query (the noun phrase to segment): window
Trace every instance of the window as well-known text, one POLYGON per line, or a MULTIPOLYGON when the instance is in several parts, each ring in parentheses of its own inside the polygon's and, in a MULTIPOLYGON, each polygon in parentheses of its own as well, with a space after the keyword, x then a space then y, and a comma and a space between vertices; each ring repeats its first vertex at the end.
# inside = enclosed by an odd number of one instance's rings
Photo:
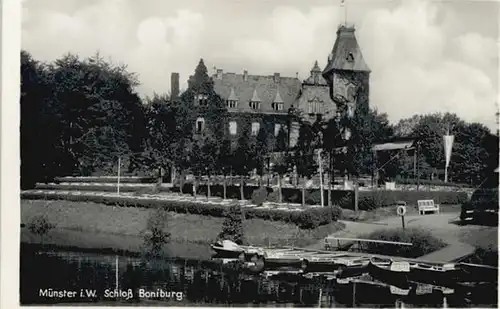
POLYGON ((237 108, 237 101, 235 100, 227 100, 226 103, 228 108, 237 108))
POLYGON ((253 136, 256 136, 258 133, 260 129, 260 124, 258 122, 254 122, 253 121, 251 129, 253 131, 251 132, 253 136))
POLYGON ((203 106, 209 105, 208 104, 208 97, 207 95, 199 94, 196 97, 196 101, 198 105, 203 106))
POLYGON ((349 52, 346 58, 346 59, 348 62, 352 62, 354 61, 354 57, 352 52, 349 52))
POLYGON ((272 106, 273 110, 280 111, 282 111, 284 108, 284 103, 279 102, 277 103, 272 103, 272 106))
POLYGON ((311 114, 323 114, 323 102, 321 102, 317 99, 315 99, 313 100, 308 102, 308 113, 311 114))
POLYGON ((281 129, 281 124, 275 124, 274 129, 274 135, 277 136, 278 136, 279 133, 281 129))
POLYGON ((344 138, 345 140, 349 140, 351 136, 351 132, 347 127, 344 131, 344 138))
POLYGON ((229 130, 231 135, 236 135, 237 133, 237 123, 235 121, 231 121, 230 123, 229 121, 229 130))
POLYGON ((196 133, 200 133, 203 132, 203 131, 205 127, 205 120, 202 118, 198 118, 196 121, 196 133))
POLYGON ((260 102, 256 101, 251 101, 249 104, 250 108, 254 110, 260 109, 260 102))
POLYGON ((353 117, 354 115, 355 110, 354 105, 355 104, 348 104, 347 109, 347 113, 348 117, 353 117))

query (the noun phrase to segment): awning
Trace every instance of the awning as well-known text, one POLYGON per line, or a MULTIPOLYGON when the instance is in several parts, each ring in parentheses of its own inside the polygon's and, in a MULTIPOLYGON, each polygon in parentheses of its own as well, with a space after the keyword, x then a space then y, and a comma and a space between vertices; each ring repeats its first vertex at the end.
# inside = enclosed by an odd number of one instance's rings
POLYGON ((414 143, 414 140, 409 141, 393 142, 379 144, 375 144, 372 148, 372 150, 377 151, 401 150, 408 149, 412 147, 414 143))

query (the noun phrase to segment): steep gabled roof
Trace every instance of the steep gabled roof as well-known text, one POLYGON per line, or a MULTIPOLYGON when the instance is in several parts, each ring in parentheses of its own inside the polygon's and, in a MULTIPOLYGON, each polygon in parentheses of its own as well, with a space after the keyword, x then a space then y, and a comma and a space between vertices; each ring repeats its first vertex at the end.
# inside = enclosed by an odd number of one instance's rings
POLYGON ((217 94, 227 101, 231 95, 232 88, 235 94, 238 99, 239 103, 235 111, 244 112, 252 112, 275 113, 286 114, 288 110, 295 102, 299 95, 302 84, 298 78, 294 77, 280 77, 278 82, 276 82, 274 76, 240 74, 230 73, 222 73, 219 79, 213 75, 214 87, 217 94), (279 90, 279 96, 282 100, 284 104, 283 110, 279 111, 274 110, 272 104, 276 98, 279 90), (248 103, 254 99, 254 93, 261 102, 259 110, 255 111, 251 109, 248 103))
POLYGON ((341 25, 337 31, 337 37, 333 47, 332 52, 329 57, 327 66, 323 71, 323 76, 325 77, 329 75, 332 70, 346 70, 366 72, 371 72, 364 59, 355 36, 355 28, 341 25))
POLYGON ((310 72, 311 74, 305 81, 304 79, 304 84, 311 85, 315 85, 328 86, 328 85, 327 81, 323 78, 321 69, 318 64, 318 61, 315 61, 315 63, 313 67, 310 72))
POLYGON ((284 103, 284 102, 280 95, 279 90, 280 89, 277 89, 275 98, 273 102, 276 103, 284 103))
POLYGON ((227 100, 234 101, 238 101, 238 97, 236 95, 234 91, 234 88, 231 88, 229 96, 227 99, 227 100))
POLYGON ((259 96, 258 97, 257 89, 254 89, 254 91, 252 97, 250 101, 253 102, 261 102, 261 100, 259 96))

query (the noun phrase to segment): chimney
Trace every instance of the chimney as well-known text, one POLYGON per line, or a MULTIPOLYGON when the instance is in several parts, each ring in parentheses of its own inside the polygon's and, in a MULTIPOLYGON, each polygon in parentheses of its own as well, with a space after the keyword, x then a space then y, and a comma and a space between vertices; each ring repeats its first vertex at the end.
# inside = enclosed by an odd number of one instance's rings
POLYGON ((217 71, 216 78, 220 80, 222 79, 223 70, 221 69, 217 69, 217 71))
POLYGON ((171 99, 173 100, 178 98, 179 94, 179 73, 175 72, 172 72, 171 75, 171 99))
POLYGON ((243 80, 246 81, 248 80, 248 72, 249 71, 245 70, 243 72, 243 80))
POLYGON ((274 73, 274 81, 275 83, 279 83, 280 81, 280 73, 274 73))

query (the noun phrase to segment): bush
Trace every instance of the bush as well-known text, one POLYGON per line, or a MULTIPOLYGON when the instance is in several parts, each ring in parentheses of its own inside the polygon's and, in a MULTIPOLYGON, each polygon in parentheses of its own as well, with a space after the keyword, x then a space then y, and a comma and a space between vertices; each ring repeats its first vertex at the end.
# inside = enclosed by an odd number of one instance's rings
POLYGON ((333 206, 332 209, 331 216, 332 214, 332 220, 335 221, 336 221, 342 217, 343 211, 341 207, 337 206, 333 206))
POLYGON ((219 240, 231 240, 237 244, 241 245, 245 243, 244 233, 243 218, 243 214, 241 206, 237 204, 229 207, 225 212, 225 219, 223 223, 222 230, 218 237, 219 240))
POLYGON ((277 203, 279 203, 279 192, 277 189, 276 191, 272 191, 272 192, 268 194, 267 199, 268 202, 277 203))
POLYGON ((260 206, 266 201, 268 193, 266 188, 262 187, 260 187, 260 188, 252 192, 252 203, 255 205, 260 206))
POLYGON ((320 205, 321 203, 321 196, 320 191, 313 191, 309 193, 308 194, 306 190, 306 196, 305 200, 306 204, 313 205, 320 205))
POLYGON ((41 239, 42 245, 43 243, 43 239, 46 234, 48 234, 49 231, 55 227, 55 225, 51 223, 45 215, 37 215, 39 216, 32 217, 28 223, 27 226, 30 232, 39 236, 41 239))
POLYGON ((400 246, 391 244, 369 243, 365 244, 368 253, 405 257, 408 258, 416 258, 440 249, 447 245, 440 239, 435 237, 428 231, 418 228, 408 228, 406 229, 388 229, 378 230, 366 235, 361 236, 358 238, 366 239, 413 243, 413 246, 400 246))
POLYGON ((144 244, 146 248, 146 254, 153 257, 158 256, 163 252, 163 248, 168 242, 170 237, 170 233, 164 230, 167 228, 168 213, 162 208, 160 207, 156 209, 156 211, 151 213, 148 219, 146 230, 144 236, 144 244))

